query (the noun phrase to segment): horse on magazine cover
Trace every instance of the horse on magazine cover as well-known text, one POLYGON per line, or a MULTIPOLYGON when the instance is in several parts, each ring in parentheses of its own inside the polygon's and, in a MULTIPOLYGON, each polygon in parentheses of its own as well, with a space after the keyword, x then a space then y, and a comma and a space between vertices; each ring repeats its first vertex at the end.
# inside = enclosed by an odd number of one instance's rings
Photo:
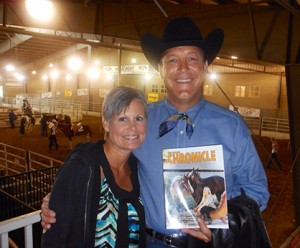
POLYGON ((175 211, 178 211, 190 209, 195 207, 196 203, 192 195, 194 191, 193 187, 192 186, 189 181, 189 178, 185 175, 181 176, 177 176, 173 179, 171 184, 170 187, 170 193, 173 204, 172 205, 175 211))
POLYGON ((209 187, 211 191, 212 194, 216 194, 218 200, 220 201, 222 193, 225 191, 225 182, 223 177, 219 176, 213 176, 205 178, 202 178, 197 170, 193 169, 191 172, 186 175, 186 176, 189 180, 190 183, 193 188, 194 192, 192 194, 197 204, 201 201, 203 194, 203 188, 205 187, 209 187))

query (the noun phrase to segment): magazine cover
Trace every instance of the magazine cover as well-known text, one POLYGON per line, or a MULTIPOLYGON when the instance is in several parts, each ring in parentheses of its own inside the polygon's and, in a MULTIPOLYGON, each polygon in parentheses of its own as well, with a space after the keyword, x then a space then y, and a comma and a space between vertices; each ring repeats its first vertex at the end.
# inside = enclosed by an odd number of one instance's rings
POLYGON ((197 218, 202 218, 209 228, 228 228, 227 204, 223 154, 222 145, 215 145, 211 146, 191 147, 185 148, 163 149, 162 153, 165 197, 166 229, 196 228, 200 228, 197 223, 197 218))

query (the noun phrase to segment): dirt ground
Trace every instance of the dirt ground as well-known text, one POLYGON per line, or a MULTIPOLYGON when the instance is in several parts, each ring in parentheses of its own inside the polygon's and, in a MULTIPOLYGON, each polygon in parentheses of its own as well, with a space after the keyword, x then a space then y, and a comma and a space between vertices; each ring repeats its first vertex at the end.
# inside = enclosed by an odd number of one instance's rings
MULTIPOLYGON (((273 164, 270 169, 266 169, 271 197, 267 209, 262 213, 263 217, 266 221, 266 226, 274 248, 280 247, 295 229, 295 218, 293 198, 293 181, 291 172, 291 166, 292 162, 288 145, 288 140, 278 140, 280 146, 278 154, 279 159, 282 165, 283 171, 279 171, 273 164)), ((44 154, 63 161, 66 156, 69 152, 68 145, 69 145, 68 141, 59 130, 57 136, 59 147, 58 151, 54 150, 49 151, 48 146, 48 138, 40 136, 40 125, 33 126, 33 132, 29 134, 21 135, 18 128, 14 129, 6 128, 0 128, 0 142, 28 150, 44 154)), ((271 143, 270 138, 261 138, 254 138, 255 143, 263 164, 267 163, 269 158, 271 143)), ((93 129, 92 141, 96 141, 104 136, 100 132, 100 119, 96 117, 90 117, 84 116, 82 123, 87 124, 93 129)), ((79 136, 74 138, 73 139, 73 146, 80 142, 85 142, 86 140, 85 136, 79 136)))

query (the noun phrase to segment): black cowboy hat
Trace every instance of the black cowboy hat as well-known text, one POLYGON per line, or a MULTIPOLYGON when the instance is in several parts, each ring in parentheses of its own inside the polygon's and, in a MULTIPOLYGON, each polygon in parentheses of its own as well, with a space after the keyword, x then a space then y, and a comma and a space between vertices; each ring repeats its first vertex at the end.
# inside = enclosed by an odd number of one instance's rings
POLYGON ((212 31, 204 38, 202 36, 200 30, 194 21, 189 18, 185 17, 178 17, 169 21, 165 29, 161 39, 152 34, 147 33, 142 36, 141 41, 141 46, 145 56, 151 65, 156 69, 160 61, 162 55, 164 51, 171 48, 181 46, 195 46, 200 47, 204 52, 209 65, 217 55, 222 45, 224 37, 224 33, 222 29, 217 28, 212 31))

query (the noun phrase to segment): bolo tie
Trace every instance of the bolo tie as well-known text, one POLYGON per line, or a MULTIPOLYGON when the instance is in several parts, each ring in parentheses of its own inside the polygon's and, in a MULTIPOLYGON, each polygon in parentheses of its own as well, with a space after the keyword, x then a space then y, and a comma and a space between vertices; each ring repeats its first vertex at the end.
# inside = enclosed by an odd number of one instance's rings
POLYGON ((190 140, 194 130, 193 127, 190 117, 184 113, 177 113, 169 117, 160 124, 159 129, 159 138, 163 136, 167 133, 174 129, 181 120, 186 120, 186 133, 190 140))

